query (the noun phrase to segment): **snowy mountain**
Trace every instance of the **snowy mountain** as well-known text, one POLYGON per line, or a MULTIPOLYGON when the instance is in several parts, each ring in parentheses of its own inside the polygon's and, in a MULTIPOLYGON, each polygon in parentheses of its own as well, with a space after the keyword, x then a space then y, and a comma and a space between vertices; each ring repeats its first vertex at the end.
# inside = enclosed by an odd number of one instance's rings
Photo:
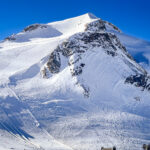
POLYGON ((108 22, 96 17, 89 13, 81 16, 61 21, 45 24, 34 24, 27 27, 19 33, 8 37, 0 43, 0 124, 0 149, 5 150, 12 149, 19 150, 23 149, 32 150, 98 150, 102 147, 111 147, 115 146, 121 150, 137 150, 142 149, 142 144, 146 144, 150 142, 150 81, 149 71, 150 51, 150 43, 127 35, 121 32, 119 28, 108 22))

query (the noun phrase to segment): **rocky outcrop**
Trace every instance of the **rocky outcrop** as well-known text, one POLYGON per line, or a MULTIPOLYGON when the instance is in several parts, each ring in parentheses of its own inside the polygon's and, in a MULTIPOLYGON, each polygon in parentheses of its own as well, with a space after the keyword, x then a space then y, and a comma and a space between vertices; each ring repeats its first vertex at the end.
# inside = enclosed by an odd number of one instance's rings
POLYGON ((142 89, 143 90, 148 89, 146 90, 150 91, 150 77, 148 76, 146 75, 148 74, 138 74, 136 75, 132 75, 126 78, 125 83, 129 83, 135 85, 137 87, 141 87, 142 89))
POLYGON ((120 41, 118 39, 115 35, 111 33, 106 33, 108 32, 104 33, 98 32, 91 33, 87 32, 89 33, 85 34, 81 40, 86 44, 90 44, 94 47, 102 47, 108 55, 115 56, 117 55, 117 48, 122 49, 124 51, 126 51, 125 47, 121 45, 120 41))
POLYGON ((15 35, 14 33, 13 35, 9 36, 4 39, 4 41, 12 41, 16 40, 15 35))
POLYGON ((34 30, 38 28, 42 28, 40 29, 44 28, 48 28, 47 27, 46 25, 38 24, 34 24, 29 26, 28 26, 25 28, 24 28, 23 32, 29 32, 34 30))
MULTIPOLYGON (((22 32, 30 32, 35 30, 39 28, 42 29, 47 28, 47 25, 39 24, 34 24, 29 26, 25 28, 24 28, 22 32)), ((17 38, 17 34, 12 34, 14 35, 9 36, 4 39, 6 41, 15 41, 17 38)))
POLYGON ((82 54, 86 52, 88 49, 97 48, 95 47, 99 48, 101 47, 107 55, 109 55, 113 57, 117 55, 117 49, 121 49, 122 51, 126 52, 126 50, 124 46, 123 46, 115 35, 111 33, 97 32, 93 31, 95 32, 85 32, 76 34, 71 37, 67 40, 63 42, 55 49, 53 53, 52 52, 47 63, 47 67, 51 73, 58 73, 60 69, 61 65, 61 59, 60 55, 62 55, 68 59, 68 65, 70 66, 74 65, 73 69, 71 69, 71 72, 73 76, 75 75, 79 75, 82 73, 84 65, 80 63, 78 63, 81 58, 82 58, 82 54), (76 59, 69 59, 72 55, 76 56, 74 58, 76 59))
POLYGON ((86 65, 83 63, 82 63, 78 66, 74 67, 74 69, 71 69, 71 72, 72 76, 76 76, 81 74, 84 66, 86 65))
POLYGON ((51 52, 53 53, 51 54, 48 62, 47 65, 48 68, 51 73, 58 73, 60 69, 61 63, 60 59, 60 55, 57 51, 53 51, 55 52, 51 52))
MULTIPOLYGON (((148 78, 138 65, 137 67, 134 63, 135 63, 133 59, 129 54, 126 49, 121 43, 120 41, 115 34, 107 32, 106 29, 104 21, 103 21, 99 19, 87 25, 86 24, 85 32, 79 33, 76 34, 72 36, 65 41, 58 45, 56 49, 51 53, 48 61, 43 71, 43 75, 44 77, 48 77, 49 72, 52 74, 60 73, 59 72, 61 69, 61 63, 62 55, 67 60, 70 71, 73 77, 77 77, 79 78, 82 74, 86 65, 89 65, 82 62, 82 58, 83 54, 95 48, 102 51, 108 55, 112 57, 121 56, 123 61, 128 65, 135 74, 141 73, 141 75, 133 75, 125 79, 125 83, 134 84, 135 86, 150 90, 150 84, 148 84, 148 78)), ((81 85, 87 98, 88 98, 90 89, 82 83, 80 83, 80 87, 81 85)))
POLYGON ((106 27, 105 26, 104 21, 103 21, 100 19, 97 20, 92 22, 86 25, 85 31, 97 32, 102 31, 106 31, 106 27))

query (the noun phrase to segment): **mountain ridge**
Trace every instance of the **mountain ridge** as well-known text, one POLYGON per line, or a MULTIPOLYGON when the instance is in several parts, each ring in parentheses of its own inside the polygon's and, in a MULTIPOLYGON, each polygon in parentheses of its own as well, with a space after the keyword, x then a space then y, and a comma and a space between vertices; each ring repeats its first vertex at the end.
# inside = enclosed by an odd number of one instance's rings
MULTIPOLYGON (((150 107, 149 98, 150 81, 147 68, 143 69, 133 58, 129 52, 136 49, 136 44, 135 39, 131 37, 131 41, 127 42, 128 37, 112 24, 96 17, 92 14, 88 14, 62 21, 45 24, 36 24, 26 27, 23 31, 7 39, 0 43, 0 71, 0 105, 2 117, 0 117, 0 148, 6 150, 11 148, 19 150, 21 149, 54 150, 70 150, 87 150, 92 148, 96 150, 102 147, 110 147, 115 146, 119 149, 124 150, 135 150, 140 149, 143 143, 148 143, 150 138, 149 129, 150 131, 150 116, 148 111, 150 107), (8 141, 6 145, 6 138, 8 141), (130 47, 133 48, 129 51, 130 47)), ((144 50, 147 54, 148 47, 144 50)), ((141 47, 145 47, 144 43, 141 47)))

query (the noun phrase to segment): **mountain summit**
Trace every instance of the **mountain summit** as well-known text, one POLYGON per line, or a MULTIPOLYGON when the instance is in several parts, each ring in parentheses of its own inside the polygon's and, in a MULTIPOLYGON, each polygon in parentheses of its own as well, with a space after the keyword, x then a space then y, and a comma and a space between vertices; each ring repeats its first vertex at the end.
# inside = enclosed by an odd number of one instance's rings
POLYGON ((96 150, 102 147, 111 147, 115 146, 121 150, 136 150, 141 148, 142 144, 150 142, 150 116, 149 112, 150 106, 150 79, 148 66, 149 64, 149 51, 150 43, 126 35, 117 27, 113 24, 96 17, 91 12, 81 16, 61 21, 44 24, 37 23, 29 26, 19 33, 11 35, 3 40, 0 44, 0 110, 1 114, 0 119, 0 149, 14 149, 18 150, 22 149, 37 150, 88 150, 92 149, 96 150))

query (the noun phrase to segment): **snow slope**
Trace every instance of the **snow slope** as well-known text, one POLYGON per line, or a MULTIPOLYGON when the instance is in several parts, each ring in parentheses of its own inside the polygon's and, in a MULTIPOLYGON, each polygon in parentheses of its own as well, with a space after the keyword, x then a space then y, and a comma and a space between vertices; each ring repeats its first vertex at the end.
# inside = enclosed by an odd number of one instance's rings
POLYGON ((111 32, 116 34, 121 41, 124 46, 126 47, 129 52, 140 65, 143 66, 150 74, 150 65, 149 67, 150 63, 150 43, 149 41, 145 41, 137 38, 135 37, 133 37, 121 32, 115 32, 117 31, 113 29, 109 27, 108 26, 108 30, 111 32))
POLYGON ((62 21, 45 24, 35 24, 27 27, 21 32, 15 35, 10 36, 0 43, 0 124, 0 150, 14 149, 18 150, 22 149, 53 150, 91 150, 91 147, 95 150, 105 147, 111 147, 115 145, 117 149, 126 150, 141 150, 142 144, 150 142, 150 116, 149 112, 150 108, 150 80, 147 67, 149 64, 149 43, 129 36, 124 34, 115 26, 94 16, 95 15, 89 13, 84 15, 62 21), (133 60, 130 54, 139 62, 139 64, 133 60), (141 62, 144 69, 139 65, 141 62))

